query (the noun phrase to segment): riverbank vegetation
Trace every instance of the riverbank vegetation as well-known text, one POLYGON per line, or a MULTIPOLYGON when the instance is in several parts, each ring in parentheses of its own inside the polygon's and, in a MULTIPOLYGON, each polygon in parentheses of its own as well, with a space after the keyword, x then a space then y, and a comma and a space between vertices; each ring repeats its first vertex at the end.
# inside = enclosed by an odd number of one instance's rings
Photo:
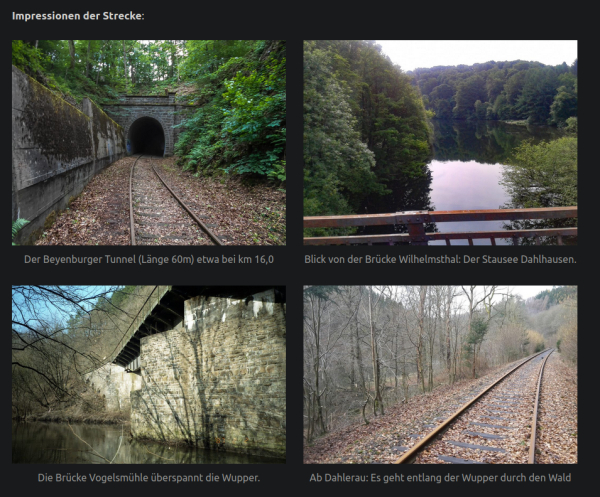
POLYGON ((570 66, 565 63, 555 66, 549 66, 541 63, 518 60, 501 62, 491 61, 471 65, 447 66, 438 66, 430 68, 419 68, 408 74, 413 74, 421 92, 426 108, 434 113, 437 119, 523 120, 531 124, 550 124, 564 126, 568 118, 577 116, 577 58, 570 66))
MULTIPOLYGON (((428 175, 427 162, 431 156, 431 131, 427 123, 427 117, 420 95, 411 78, 382 53, 381 47, 372 42, 358 41, 305 41, 304 46, 304 216, 333 215, 355 213, 367 196, 389 194, 386 185, 389 181, 407 178, 417 179, 428 175)), ((322 235, 319 229, 304 230, 307 235, 322 235)))
POLYGON ((91 287, 27 285, 12 287, 12 418, 22 420, 63 421, 97 423, 120 423, 129 419, 128 405, 110 406, 104 392, 97 389, 89 380, 88 373, 104 364, 115 348, 153 287, 91 287))
MULTIPOLYGON (((569 117, 566 126, 567 135, 551 141, 537 144, 524 143, 514 151, 504 169, 501 183, 512 199, 503 207, 510 208, 533 208, 566 207, 578 205, 577 157, 577 117, 569 117)), ((573 227, 577 226, 577 218, 513 221, 505 224, 505 228, 513 230, 573 227)), ((565 244, 576 244, 576 237, 565 237, 565 244)), ((535 244, 533 239, 523 239, 522 244, 535 244)), ((552 239, 542 239, 542 244, 554 243, 552 239)))
POLYGON ((550 347, 558 347, 568 362, 577 363, 577 287, 556 287, 525 300, 520 296, 518 287, 481 286, 422 286, 304 287, 304 435, 308 442, 326 433, 358 421, 368 424, 395 404, 406 402, 409 398, 433 391, 443 385, 452 385, 462 379, 477 378, 488 370, 550 347))
POLYGON ((286 43, 281 40, 14 40, 12 44, 12 63, 73 105, 78 106, 84 97, 89 97, 100 105, 115 103, 120 94, 163 95, 167 92, 177 92, 176 103, 192 106, 193 111, 181 126, 182 132, 175 148, 183 167, 196 173, 209 174, 232 174, 269 180, 282 190, 286 176, 286 43))

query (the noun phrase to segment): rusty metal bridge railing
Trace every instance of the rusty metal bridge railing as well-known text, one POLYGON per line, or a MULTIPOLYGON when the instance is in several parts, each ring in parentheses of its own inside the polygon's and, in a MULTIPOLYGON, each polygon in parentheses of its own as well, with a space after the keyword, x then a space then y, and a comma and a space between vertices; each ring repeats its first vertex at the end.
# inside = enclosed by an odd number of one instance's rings
POLYGON ((566 207, 511 209, 434 211, 406 211, 393 213, 356 215, 304 217, 304 228, 335 228, 361 226, 390 225, 402 224, 408 226, 408 233, 403 233, 368 235, 310 237, 304 238, 304 245, 342 245, 384 243, 390 244, 399 243, 410 243, 414 245, 427 245, 429 240, 445 240, 446 245, 451 245, 450 240, 468 239, 469 245, 473 245, 473 239, 490 239, 493 246, 496 238, 513 239, 517 245, 520 238, 534 238, 536 245, 540 244, 540 237, 557 237, 558 245, 563 245, 563 236, 577 236, 577 227, 518 230, 506 230, 463 232, 425 232, 425 224, 445 222, 547 219, 564 219, 577 217, 577 206, 566 207))

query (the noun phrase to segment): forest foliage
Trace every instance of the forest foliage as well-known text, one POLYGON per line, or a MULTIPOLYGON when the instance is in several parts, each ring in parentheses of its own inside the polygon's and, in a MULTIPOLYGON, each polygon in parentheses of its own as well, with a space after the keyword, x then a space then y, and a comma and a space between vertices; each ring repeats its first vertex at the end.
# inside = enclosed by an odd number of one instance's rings
POLYGON ((195 82, 200 92, 192 97, 201 104, 199 110, 184 123, 182 136, 176 146, 176 153, 185 159, 188 168, 209 172, 216 169, 228 172, 260 174, 279 180, 286 180, 286 47, 284 41, 212 41, 189 41, 187 46, 190 55, 183 63, 184 76, 195 82))
MULTIPOLYGON (((304 212, 305 216, 347 214, 356 212, 365 198, 370 195, 387 194, 386 183, 393 179, 418 178, 427 174, 427 162, 431 156, 431 132, 420 95, 411 78, 382 53, 381 47, 373 42, 359 41, 305 41, 304 46, 304 212)), ((306 230, 313 234, 322 234, 315 230, 306 230)))
POLYGON ((12 398, 13 416, 21 419, 76 420, 98 422, 111 422, 128 418, 129 412, 108 412, 105 400, 86 384, 85 374, 104 365, 115 349, 153 288, 132 286, 96 287, 72 286, 22 285, 12 287, 12 398))
MULTIPOLYGON (((552 141, 535 144, 525 142, 515 149, 503 171, 501 183, 510 197, 510 201, 503 206, 511 209, 534 208, 569 207, 578 205, 578 154, 576 128, 576 118, 569 118, 568 130, 574 130, 567 135, 552 141)), ((560 228, 577 226, 577 218, 566 218, 564 219, 530 220, 519 220, 505 223, 504 227, 511 230, 560 228)), ((577 237, 565 237, 564 244, 575 244, 577 237)), ((531 238, 524 238, 521 243, 528 246, 537 242, 531 238)), ((541 244, 553 244, 554 240, 550 237, 543 237, 541 244)))
POLYGON ((504 120, 525 120, 532 124, 551 124, 564 126, 568 118, 577 116, 577 58, 570 66, 565 63, 555 66, 549 66, 541 63, 517 60, 500 62, 492 61, 470 65, 446 66, 438 66, 430 68, 419 68, 412 72, 421 91, 426 108, 434 112, 437 119, 481 119, 504 120))
POLYGON ((282 182, 286 176, 286 44, 280 40, 13 40, 12 45, 12 63, 74 105, 78 105, 83 97, 89 97, 100 105, 114 103, 121 94, 159 95, 171 90, 178 93, 177 103, 196 105, 197 109, 181 126, 183 131, 175 148, 184 166, 195 172, 253 174, 282 182))
POLYGON ((304 431, 307 441, 351 423, 358 422, 370 423, 369 418, 384 413, 389 406, 432 391, 439 386, 477 377, 493 367, 511 362, 549 347, 558 347, 566 361, 577 363, 577 287, 556 287, 525 300, 511 287, 489 286, 421 286, 372 286, 304 287, 304 431))

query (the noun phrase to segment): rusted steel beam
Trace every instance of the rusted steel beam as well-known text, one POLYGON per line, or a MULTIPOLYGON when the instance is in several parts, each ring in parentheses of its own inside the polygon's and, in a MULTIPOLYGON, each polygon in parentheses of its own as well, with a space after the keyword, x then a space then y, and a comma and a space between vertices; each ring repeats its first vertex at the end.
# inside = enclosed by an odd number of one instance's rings
POLYGON ((393 214, 377 214, 357 216, 358 215, 330 216, 326 216, 304 217, 304 228, 329 227, 344 227, 363 226, 396 224, 396 214, 392 213, 393 214))
POLYGON ((122 348, 117 357, 117 359, 122 359, 133 360, 139 353, 137 354, 129 348, 122 348))
POLYGON ((511 220, 534 219, 552 219, 577 218, 577 206, 573 207, 538 208, 518 209, 502 209, 480 210, 450 211, 437 211, 429 212, 429 222, 481 221, 511 220))
POLYGON ((569 207, 538 208, 516 209, 463 210, 445 211, 406 211, 394 213, 334 216, 324 216, 304 217, 304 228, 367 226, 378 225, 407 224, 435 222, 480 221, 509 220, 536 219, 554 219, 577 218, 577 206, 569 207))
MULTIPOLYGON (((463 239, 502 238, 546 236, 577 236, 577 228, 548 228, 550 229, 528 230, 483 231, 473 232, 461 232, 425 233, 426 241, 439 240, 463 239)), ((369 235, 326 237, 312 237, 304 238, 304 245, 329 245, 352 244, 381 243, 407 243, 411 242, 411 236, 408 234, 385 234, 383 235, 369 235)))
POLYGON ((417 215, 413 217, 412 221, 408 226, 408 233, 410 237, 412 245, 427 245, 427 237, 425 231, 425 227, 423 223, 425 222, 425 216, 417 215), (423 220, 420 219, 423 218, 423 220))

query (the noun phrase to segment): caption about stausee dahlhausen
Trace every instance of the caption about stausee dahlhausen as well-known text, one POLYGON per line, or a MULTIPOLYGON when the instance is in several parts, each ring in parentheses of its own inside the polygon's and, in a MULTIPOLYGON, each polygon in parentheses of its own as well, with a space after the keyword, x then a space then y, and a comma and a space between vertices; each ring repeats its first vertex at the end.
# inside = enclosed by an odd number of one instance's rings
POLYGON ((344 256, 304 255, 304 264, 573 264, 577 262, 573 256, 551 256, 537 255, 529 256, 525 255, 517 256, 492 256, 488 255, 478 256, 462 255, 450 256, 446 255, 434 256, 418 256, 413 254, 405 255, 373 255, 355 256, 357 255, 344 256))

